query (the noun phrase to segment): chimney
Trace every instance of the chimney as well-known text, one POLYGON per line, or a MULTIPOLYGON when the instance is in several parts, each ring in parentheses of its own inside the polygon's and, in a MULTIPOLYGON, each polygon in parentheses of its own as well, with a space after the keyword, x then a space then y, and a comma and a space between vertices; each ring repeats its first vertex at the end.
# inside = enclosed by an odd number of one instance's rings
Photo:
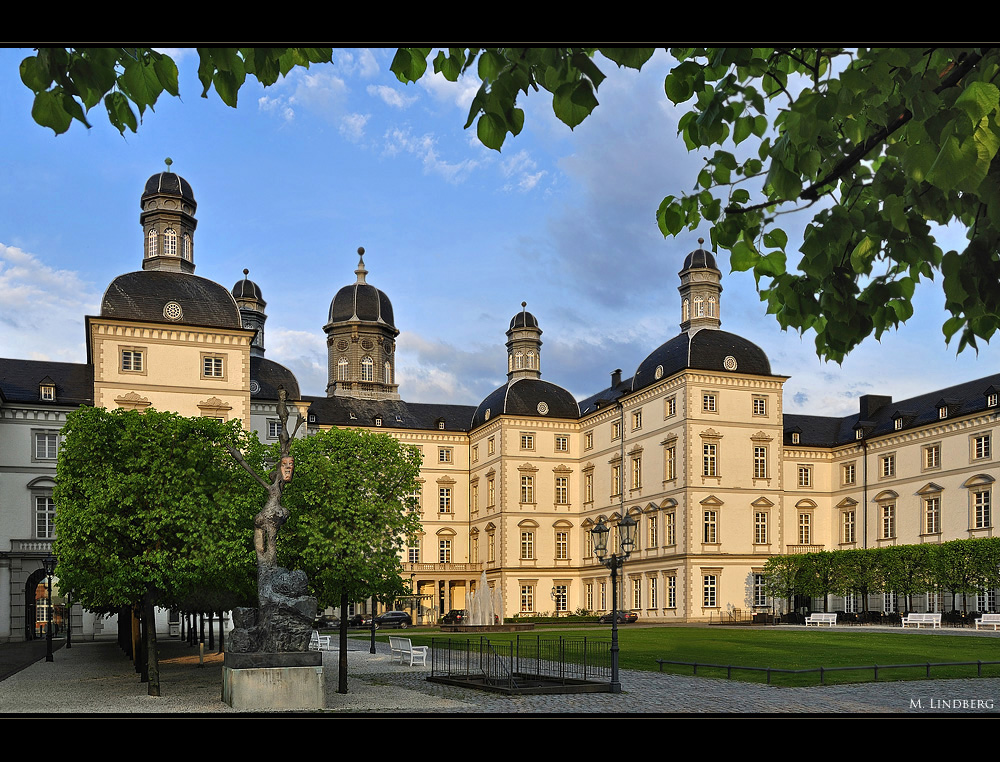
POLYGON ((611 380, 612 388, 617 388, 621 383, 622 379, 621 375, 622 373, 621 369, 617 369, 611 372, 611 380))
POLYGON ((885 406, 891 404, 892 400, 892 396, 870 395, 864 395, 859 398, 860 406, 860 417, 863 421, 872 419, 876 412, 885 406))

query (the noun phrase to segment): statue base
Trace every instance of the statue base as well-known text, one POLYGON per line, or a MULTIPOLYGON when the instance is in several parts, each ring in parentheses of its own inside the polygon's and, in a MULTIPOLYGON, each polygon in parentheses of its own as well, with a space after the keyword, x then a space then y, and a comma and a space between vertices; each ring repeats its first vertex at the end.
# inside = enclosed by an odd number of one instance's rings
POLYGON ((223 681, 222 700, 237 711, 316 711, 325 709, 325 685, 321 652, 309 651, 294 653, 226 653, 223 669, 223 681))

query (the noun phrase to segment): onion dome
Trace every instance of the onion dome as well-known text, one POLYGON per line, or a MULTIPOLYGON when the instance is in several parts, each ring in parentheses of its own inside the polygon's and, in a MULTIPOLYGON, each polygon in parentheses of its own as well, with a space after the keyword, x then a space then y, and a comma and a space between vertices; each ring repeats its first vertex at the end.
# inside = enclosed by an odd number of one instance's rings
POLYGON ((242 325, 237 305, 231 293, 221 285, 200 277, 181 272, 154 270, 144 270, 117 276, 107 288, 101 302, 101 317, 157 323, 176 323, 209 327, 241 329, 242 325))
MULTIPOLYGON (((533 314, 528 312, 524 308, 518 313, 511 319, 509 329, 512 331, 519 328, 538 328, 539 324, 537 319, 533 314)), ((521 304, 526 307, 526 302, 521 304)))
MULTIPOLYGON (((694 269, 703 269, 718 270, 714 255, 710 252, 700 247, 688 254, 684 261, 682 271, 694 269)), ((699 244, 703 244, 703 239, 699 239, 699 244)))
POLYGON ((249 269, 244 269, 244 279, 236 282, 231 291, 232 295, 237 301, 242 300, 259 302, 262 309, 266 304, 262 297, 262 292, 259 286, 248 278, 249 269))
POLYGON ((300 389, 296 378, 292 372, 285 366, 263 357, 250 357, 250 390, 252 399, 259 399, 274 400, 278 399, 278 387, 282 386, 285 390, 289 400, 300 400, 300 389))
POLYGON ((640 363, 632 380, 632 392, 637 391, 686 369, 691 369, 767 376, 771 375, 770 363, 764 351, 751 342, 737 335, 721 330, 699 330, 680 334, 659 347, 640 363))
POLYGON ((360 258, 358 267, 355 271, 357 278, 355 283, 344 287, 339 290, 330 304, 328 324, 357 321, 379 323, 395 329, 392 305, 385 293, 366 282, 367 271, 363 263, 364 248, 358 248, 360 258))
POLYGON ((515 415, 523 417, 577 419, 580 415, 579 406, 574 397, 566 390, 552 383, 534 378, 516 378, 493 392, 482 401, 474 413, 471 425, 473 429, 500 415, 515 415))
POLYGON ((196 208, 197 204, 195 200, 191 186, 184 178, 174 173, 167 171, 152 175, 147 181, 141 199, 142 203, 149 197, 159 195, 171 195, 180 197, 196 208))

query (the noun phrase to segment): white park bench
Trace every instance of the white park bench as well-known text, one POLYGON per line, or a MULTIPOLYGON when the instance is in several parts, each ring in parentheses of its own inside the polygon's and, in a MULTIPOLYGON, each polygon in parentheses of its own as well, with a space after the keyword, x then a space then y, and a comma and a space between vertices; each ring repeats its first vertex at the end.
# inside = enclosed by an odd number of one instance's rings
POLYGON ((837 613, 830 613, 816 612, 807 616, 805 622, 806 626, 813 624, 817 626, 824 624, 831 626, 835 626, 837 623, 837 613))
POLYGON ((393 662, 398 657, 401 664, 404 663, 404 659, 409 658, 409 666, 420 665, 425 666, 428 650, 428 646, 413 646, 410 639, 394 636, 389 636, 391 655, 393 662))
POLYGON ((328 651, 332 649, 331 635, 320 635, 317 630, 313 630, 308 648, 311 650, 328 651))
POLYGON ((1000 624, 1000 614, 996 613, 984 613, 980 618, 976 620, 976 630, 980 629, 981 624, 983 627, 992 626, 995 632, 1000 624))
POLYGON ((913 626, 919 628, 923 625, 930 625, 934 628, 941 628, 941 613, 912 613, 902 617, 902 627, 913 626))

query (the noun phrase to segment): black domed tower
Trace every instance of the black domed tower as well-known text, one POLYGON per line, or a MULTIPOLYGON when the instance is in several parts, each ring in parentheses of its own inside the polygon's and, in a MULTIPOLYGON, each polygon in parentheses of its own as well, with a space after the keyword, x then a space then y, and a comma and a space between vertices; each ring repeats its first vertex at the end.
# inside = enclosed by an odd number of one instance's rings
POLYGON ((251 357, 264 357, 264 324, 267 318, 265 311, 266 303, 263 299, 260 287, 248 278, 249 269, 243 269, 244 279, 236 283, 231 292, 239 308, 242 324, 244 328, 257 331, 250 348, 251 357))
POLYGON ((327 397, 344 396, 362 399, 385 400, 399 400, 398 386, 395 382, 395 340, 399 333, 394 324, 391 301, 383 292, 366 282, 367 271, 363 260, 364 248, 358 248, 359 262, 356 272, 357 282, 340 289, 331 303, 328 322, 323 329, 327 335, 328 355, 328 374, 327 397))
POLYGON ((196 267, 193 261, 193 239, 197 221, 194 217, 197 207, 191 187, 185 179, 167 170, 152 176, 147 180, 140 202, 141 206, 140 222, 144 232, 144 248, 143 269, 193 273, 196 267))
POLYGON ((541 331, 537 319, 531 313, 526 312, 526 302, 521 302, 522 310, 511 319, 509 329, 506 333, 508 340, 506 344, 508 355, 508 379, 529 378, 539 379, 541 375, 540 366, 541 331))
POLYGON ((719 328, 721 324, 720 314, 721 276, 714 257, 710 252, 703 249, 704 239, 699 239, 699 248, 689 254, 685 259, 683 267, 679 274, 681 281, 679 288, 681 299, 681 321, 680 326, 682 331, 697 330, 703 328, 719 328))

